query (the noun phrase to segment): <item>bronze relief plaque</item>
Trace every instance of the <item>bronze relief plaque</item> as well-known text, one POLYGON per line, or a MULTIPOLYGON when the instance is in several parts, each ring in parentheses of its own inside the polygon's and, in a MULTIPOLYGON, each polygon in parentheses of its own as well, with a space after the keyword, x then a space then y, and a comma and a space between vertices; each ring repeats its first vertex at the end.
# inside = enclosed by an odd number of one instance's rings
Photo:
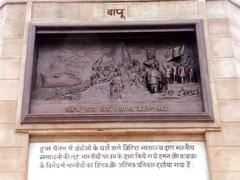
POLYGON ((33 49, 29 48, 29 61, 27 71, 29 84, 29 90, 24 90, 28 101, 24 104, 27 108, 23 114, 23 122, 88 122, 145 121, 160 121, 158 122, 183 120, 190 121, 202 121, 211 120, 211 100, 208 88, 206 59, 204 59, 203 44, 199 38, 198 23, 156 24, 95 25, 75 26, 48 26, 34 25, 31 35, 33 49))

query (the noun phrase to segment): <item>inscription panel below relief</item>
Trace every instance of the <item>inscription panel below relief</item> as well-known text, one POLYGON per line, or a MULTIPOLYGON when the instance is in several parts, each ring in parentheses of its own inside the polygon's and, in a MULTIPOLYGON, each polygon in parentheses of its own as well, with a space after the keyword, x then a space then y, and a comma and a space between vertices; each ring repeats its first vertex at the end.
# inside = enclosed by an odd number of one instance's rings
POLYGON ((171 180, 180 179, 190 180, 194 179, 199 180, 209 180, 208 167, 204 142, 187 142, 179 141, 175 142, 172 141, 168 142, 83 142, 66 142, 30 143, 28 173, 28 180, 39 180, 43 179, 48 180, 55 178, 56 179, 63 180, 67 178, 71 175, 71 179, 75 180, 81 177, 91 180, 102 177, 107 180, 115 179, 119 180, 126 179, 133 177, 140 180, 149 179, 167 179, 171 180))

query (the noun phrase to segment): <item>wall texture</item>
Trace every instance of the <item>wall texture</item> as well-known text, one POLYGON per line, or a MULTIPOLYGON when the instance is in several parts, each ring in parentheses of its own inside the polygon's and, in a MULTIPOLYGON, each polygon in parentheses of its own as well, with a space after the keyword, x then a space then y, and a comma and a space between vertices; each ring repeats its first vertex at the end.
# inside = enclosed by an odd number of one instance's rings
MULTIPOLYGON (((125 127, 124 125, 118 124, 108 127, 108 133, 114 133, 109 136, 103 133, 102 140, 156 140, 183 139, 202 140, 206 142, 207 150, 209 158, 209 168, 213 180, 236 180, 240 179, 240 168, 239 164, 240 154, 240 116, 240 25, 240 9, 237 1, 225 1, 221 0, 217 1, 194 0, 184 1, 179 0, 171 1, 165 1, 143 2, 139 1, 124 1, 128 9, 128 18, 124 21, 147 21, 197 19, 202 19, 204 23, 205 38, 207 50, 209 70, 209 76, 213 101, 214 113, 217 125, 221 127, 216 129, 200 128, 203 125, 185 124, 183 130, 179 124, 172 124, 168 125, 162 124, 135 124, 125 127), (135 128, 143 129, 149 126, 158 128, 141 131, 143 133, 137 133, 131 130, 135 128), (119 127, 124 130, 118 132, 119 127)), ((106 19, 104 13, 105 2, 97 1, 80 1, 74 0, 70 2, 66 0, 48 2, 48 0, 32 1, 15 0, 13 1, 3 1, 0 5, 0 180, 26 180, 28 145, 30 141, 46 141, 71 140, 75 141, 80 140, 87 141, 99 140, 98 134, 98 130, 102 128, 107 129, 108 124, 98 124, 93 131, 91 125, 30 125, 23 128, 19 123, 19 111, 21 104, 21 95, 24 84, 23 77, 26 58, 26 47, 29 22, 95 22, 99 23, 113 20, 106 19)))
POLYGON ((232 180, 239 179, 240 177, 238 162, 240 154, 239 153, 240 140, 237 138, 240 132, 240 126, 239 122, 240 118, 240 114, 239 110, 240 106, 240 98, 239 89, 240 81, 239 70, 240 36, 239 38, 240 32, 240 10, 239 5, 226 1, 207 1, 208 19, 208 25, 211 53, 211 60, 213 61, 213 65, 217 102, 220 116, 222 131, 217 133, 207 133, 206 139, 207 141, 209 152, 211 168, 213 179, 220 180, 232 180))

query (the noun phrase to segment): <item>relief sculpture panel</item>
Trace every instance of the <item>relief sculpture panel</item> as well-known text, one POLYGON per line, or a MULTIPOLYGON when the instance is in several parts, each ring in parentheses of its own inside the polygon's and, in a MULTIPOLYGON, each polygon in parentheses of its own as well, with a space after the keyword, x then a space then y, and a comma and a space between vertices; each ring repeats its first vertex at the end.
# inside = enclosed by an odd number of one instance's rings
POLYGON ((110 112, 130 112, 141 111, 136 105, 145 106, 142 111, 161 112, 201 112, 202 110, 198 57, 196 53, 196 48, 192 37, 186 36, 182 38, 169 38, 165 39, 160 37, 136 38, 124 37, 120 39, 114 38, 113 39, 103 38, 97 39, 93 38, 73 40, 45 39, 39 39, 39 45, 37 71, 37 76, 35 86, 32 95, 32 112, 49 112, 65 112, 77 111, 86 112, 80 109, 91 105, 93 112, 104 112, 101 107, 108 107, 110 112), (123 106, 127 106, 128 109, 124 110, 123 106))
POLYGON ((26 117, 34 117, 36 121, 49 116, 66 120, 70 117, 74 117, 74 120, 83 117, 84 121, 90 116, 99 117, 100 121, 104 120, 105 116, 111 122, 113 115, 115 119, 125 120, 123 116, 127 116, 127 120, 131 121, 131 116, 136 122, 139 118, 151 120, 161 120, 162 114, 166 119, 172 118, 176 120, 180 117, 183 121, 188 115, 192 121, 196 116, 200 120, 209 118, 211 111, 210 99, 207 78, 207 67, 203 54, 203 50, 194 25, 190 25, 185 27, 171 26, 161 26, 131 25, 129 26, 114 26, 60 27, 50 27, 49 29, 44 26, 34 30, 32 34, 34 40, 33 49, 30 54, 29 67, 25 69, 31 69, 29 84, 30 82, 29 91, 25 90, 25 96, 28 101, 24 101, 26 108, 25 112, 26 117))

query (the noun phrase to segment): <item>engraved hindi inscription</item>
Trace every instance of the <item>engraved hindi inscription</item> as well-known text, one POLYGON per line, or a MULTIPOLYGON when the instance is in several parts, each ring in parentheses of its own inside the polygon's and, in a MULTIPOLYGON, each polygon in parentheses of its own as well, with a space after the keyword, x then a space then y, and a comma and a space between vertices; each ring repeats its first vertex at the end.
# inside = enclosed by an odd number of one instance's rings
POLYGON ((126 19, 125 14, 124 16, 126 9, 107 9, 107 14, 111 16, 120 15, 121 20, 122 19, 126 19))
POLYGON ((127 10, 127 4, 125 3, 105 3, 105 19, 108 20, 126 20, 127 18, 128 13, 127 10))
POLYGON ((178 179, 193 180, 191 179, 202 180, 209 180, 207 160, 204 142, 169 142, 88 142, 83 143, 74 142, 64 143, 60 142, 56 143, 31 143, 30 146, 28 180, 42 180, 40 179, 50 180, 52 176, 60 180, 66 179, 71 174, 72 179, 76 180, 82 177, 86 177, 91 180, 104 176, 104 179, 109 180, 114 178, 118 180, 127 179, 130 177, 134 177, 141 180, 147 179, 168 179, 173 180, 178 179))

